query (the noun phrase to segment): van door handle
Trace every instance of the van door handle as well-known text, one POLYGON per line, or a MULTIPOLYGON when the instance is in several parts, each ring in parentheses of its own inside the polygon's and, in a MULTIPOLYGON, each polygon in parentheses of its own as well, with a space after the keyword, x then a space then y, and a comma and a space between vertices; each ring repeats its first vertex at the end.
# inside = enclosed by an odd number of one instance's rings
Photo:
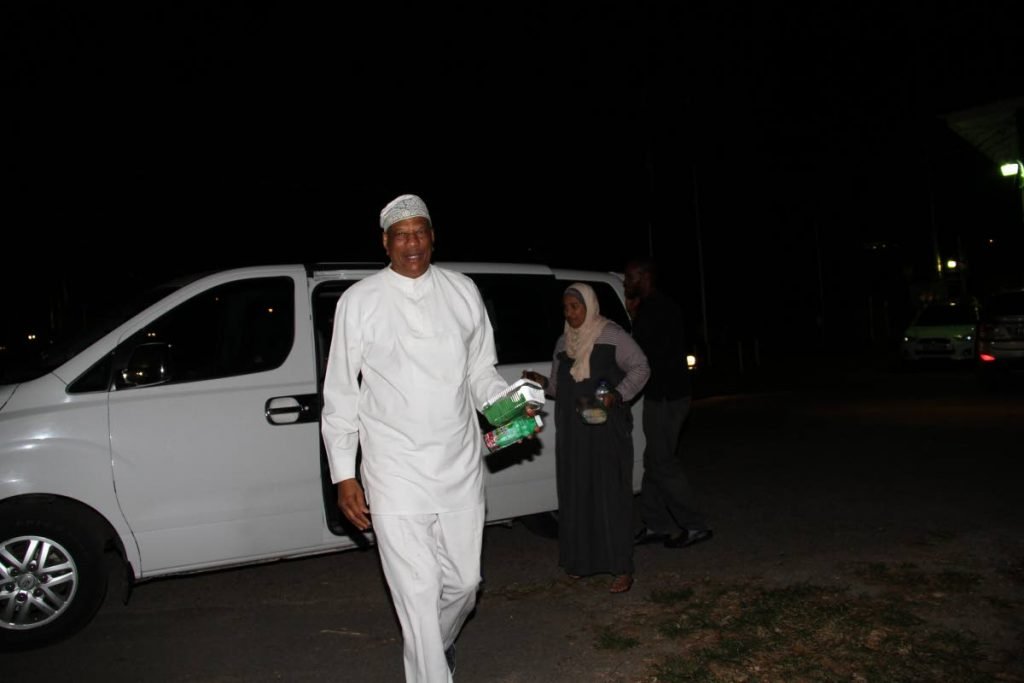
POLYGON ((265 418, 271 425, 284 425, 319 421, 319 412, 320 403, 318 394, 306 394, 293 396, 275 397, 268 399, 265 404, 265 418))

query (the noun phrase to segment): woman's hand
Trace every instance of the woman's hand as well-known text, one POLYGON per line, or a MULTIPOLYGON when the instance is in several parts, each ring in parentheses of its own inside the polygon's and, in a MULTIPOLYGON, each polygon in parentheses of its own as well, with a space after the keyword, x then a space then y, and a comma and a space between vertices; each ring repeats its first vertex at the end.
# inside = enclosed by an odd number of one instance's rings
POLYGON ((546 389, 548 385, 548 378, 540 373, 528 370, 523 370, 521 377, 523 378, 536 383, 540 385, 542 389, 546 389))

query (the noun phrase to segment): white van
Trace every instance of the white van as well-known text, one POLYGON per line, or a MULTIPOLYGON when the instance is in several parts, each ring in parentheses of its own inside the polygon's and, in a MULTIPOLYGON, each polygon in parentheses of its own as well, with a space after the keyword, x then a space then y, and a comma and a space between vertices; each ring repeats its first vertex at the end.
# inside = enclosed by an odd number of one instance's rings
MULTIPOLYGON (((350 284, 380 269, 380 265, 255 266, 186 279, 155 290, 131 313, 107 322, 22 383, 0 386, 0 648, 27 647, 74 633, 92 618, 106 594, 112 558, 132 581, 364 546, 373 541, 350 527, 337 509, 320 435, 320 397, 337 298, 350 284)), ((548 375, 554 344, 562 329, 561 293, 571 281, 588 281, 598 294, 602 313, 629 329, 620 278, 615 274, 557 270, 535 265, 451 263, 439 265, 468 274, 478 285, 493 323, 501 375, 513 382, 527 367, 548 375)), ((493 522, 557 509, 553 418, 538 438, 486 456, 487 520, 493 522)), ((642 429, 635 428, 634 489, 638 490, 641 475, 642 429)), ((633 424, 641 425, 637 404, 633 424)))

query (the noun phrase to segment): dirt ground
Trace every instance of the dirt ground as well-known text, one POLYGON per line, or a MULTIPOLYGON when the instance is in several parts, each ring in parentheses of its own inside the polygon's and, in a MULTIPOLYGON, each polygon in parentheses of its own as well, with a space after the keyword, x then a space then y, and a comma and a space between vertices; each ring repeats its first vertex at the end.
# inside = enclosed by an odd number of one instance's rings
MULTIPOLYGON (((683 550, 646 545, 636 549, 637 582, 627 595, 608 594, 609 576, 570 580, 557 566, 557 542, 530 532, 522 522, 486 528, 483 560, 484 586, 478 609, 459 639, 456 681, 491 683, 765 681, 1024 681, 1024 508, 1020 503, 1024 391, 979 391, 970 373, 946 370, 898 374, 863 366, 816 366, 754 377, 733 389, 718 387, 696 402, 681 448, 696 502, 714 527, 714 539, 683 550)), ((128 607, 109 602, 83 633, 48 648, 3 656, 4 681, 38 677, 88 681, 402 681, 400 636, 372 549, 157 581, 137 587, 128 607)))
MULTIPOLYGON (((530 655, 536 665, 517 673, 468 680, 661 681, 907 681, 1024 681, 1024 515, 1019 501, 1021 438, 1024 433, 1024 394, 1014 390, 989 395, 978 389, 969 373, 948 370, 898 374, 862 368, 830 376, 776 377, 742 395, 725 395, 698 401, 684 439, 684 455, 697 500, 715 526, 712 541, 678 551, 650 545, 637 549, 638 581, 628 596, 608 596, 606 576, 574 581, 561 576, 532 583, 516 581, 514 559, 500 557, 480 611, 517 609, 525 622, 547 602, 562 604, 564 657, 554 662, 539 649, 530 655)), ((473 641, 473 624, 463 638, 473 641)))

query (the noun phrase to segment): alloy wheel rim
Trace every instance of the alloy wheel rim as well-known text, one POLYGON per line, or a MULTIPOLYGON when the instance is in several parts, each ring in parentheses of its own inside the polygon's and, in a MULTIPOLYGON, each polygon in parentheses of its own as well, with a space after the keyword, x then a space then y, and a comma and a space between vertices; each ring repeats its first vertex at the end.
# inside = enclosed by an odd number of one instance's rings
POLYGON ((0 628, 15 630, 27 630, 41 627, 58 619, 68 608, 75 596, 79 581, 79 572, 72 556, 63 546, 52 539, 35 535, 14 537, 0 543, 0 628))

